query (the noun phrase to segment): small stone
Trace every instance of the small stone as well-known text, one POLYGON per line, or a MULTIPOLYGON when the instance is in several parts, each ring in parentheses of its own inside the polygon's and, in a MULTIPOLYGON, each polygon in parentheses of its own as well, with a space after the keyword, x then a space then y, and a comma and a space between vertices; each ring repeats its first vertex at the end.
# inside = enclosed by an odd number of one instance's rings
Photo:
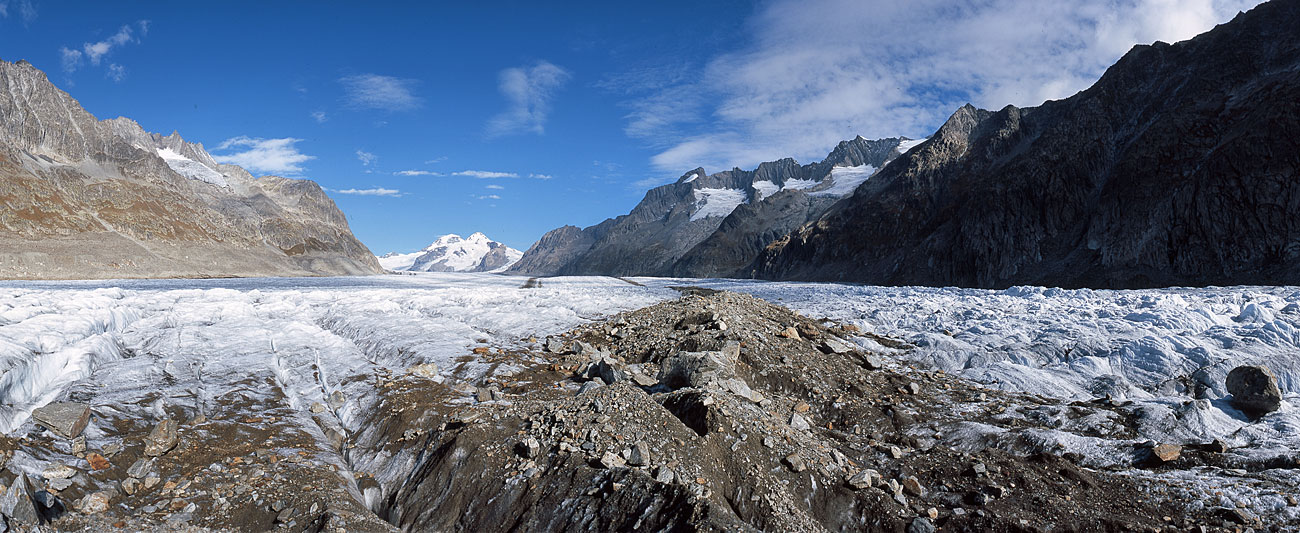
POLYGON ((324 412, 328 410, 328 407, 324 404, 320 402, 313 402, 310 407, 310 412, 314 414, 319 414, 324 412))
POLYGON ((643 466, 647 465, 651 462, 649 450, 643 443, 638 442, 631 447, 627 460, 627 464, 634 466, 643 466))
POLYGON ((791 454, 785 457, 783 461, 793 472, 799 473, 806 470, 806 464, 804 460, 799 454, 795 453, 796 454, 791 454))
POLYGON ((1179 458, 1183 447, 1172 444, 1160 444, 1151 449, 1151 451, 1153 456, 1161 463, 1165 463, 1173 461, 1179 458))
POLYGON ((926 509, 926 513, 927 517, 931 520, 937 520, 939 516, 939 512, 937 508, 931 507, 926 509))
POLYGON ((626 380, 626 374, 614 366, 610 360, 603 358, 594 364, 588 370, 589 377, 602 380, 607 385, 612 385, 620 381, 626 380))
POLYGON ((1300 505, 1300 500, 1298 500, 1296 496, 1289 495, 1285 498, 1289 506, 1295 506, 1300 505))
POLYGON ((907 391, 912 395, 918 395, 921 391, 921 387, 915 382, 909 382, 907 386, 907 391))
POLYGON ((924 487, 920 483, 918 479, 914 476, 908 476, 902 480, 901 484, 905 493, 918 497, 923 497, 926 492, 924 487))
POLYGON ((120 483, 120 485, 124 493, 131 495, 135 494, 141 487, 141 482, 136 478, 132 477, 124 480, 120 483))
POLYGON ((151 473, 144 478, 144 488, 149 489, 157 485, 161 480, 159 476, 155 474, 151 473))
POLYGON ((47 479, 45 485, 46 490, 60 491, 65 490, 73 485, 73 479, 69 478, 63 479, 47 479))
POLYGON ((861 357, 862 366, 870 370, 878 370, 884 367, 884 361, 878 356, 869 354, 861 357))
POLYGON ((79 436, 71 440, 71 445, 70 454, 76 455, 83 454, 86 450, 86 438, 83 436, 79 436))
POLYGON ((604 468, 611 469, 623 467, 627 464, 621 457, 613 453, 607 451, 601 456, 600 463, 604 468))
POLYGON ((770 436, 764 436, 762 440, 763 445, 768 448, 774 448, 778 441, 774 437, 770 436))
POLYGON ((128 476, 141 479, 145 477, 150 472, 153 467, 153 461, 145 458, 140 458, 131 465, 127 470, 128 476))
POLYGON ((985 475, 987 474, 987 468, 985 464, 981 463, 976 463, 971 466, 969 471, 970 475, 976 476, 985 475))
POLYGON ((899 447, 895 446, 890 446, 888 450, 890 455, 894 459, 901 459, 904 455, 903 451, 899 447))
POLYGON ((797 403, 793 408, 795 412, 800 413, 806 413, 811 409, 810 405, 802 401, 797 403))
POLYGON ((86 455, 85 459, 92 470, 97 471, 106 469, 112 466, 110 462, 100 454, 92 452, 86 455))
POLYGON ((516 446, 516 450, 519 455, 525 458, 534 458, 538 456, 541 447, 539 442, 536 438, 528 437, 521 441, 516 446))
POLYGON ((47 480, 54 479, 64 479, 69 478, 75 475, 77 471, 73 468, 63 463, 51 463, 44 468, 41 475, 47 480))
POLYGON ((847 483, 855 489, 860 490, 875 486, 880 481, 880 475, 876 470, 870 469, 865 469, 848 478, 847 483))
POLYGON ((88 495, 82 499, 79 508, 82 513, 89 514, 94 514, 105 511, 109 509, 112 497, 112 492, 108 491, 99 491, 88 495))
POLYGON ((635 373, 631 379, 636 385, 644 387, 651 387, 658 384, 658 380, 652 377, 639 373, 635 373))
POLYGON ((430 379, 438 378, 439 372, 439 368, 437 364, 432 362, 416 365, 409 368, 408 372, 413 375, 430 379))
POLYGON ((818 347, 823 353, 830 354, 843 354, 853 352, 857 350, 857 346, 851 343, 832 337, 826 337, 818 347))
POLYGON ((791 415, 789 423, 792 428, 801 431, 806 431, 810 430, 811 426, 809 422, 804 417, 797 413, 791 415))
POLYGON ((559 354, 564 352, 564 343, 560 338, 554 337, 548 337, 545 344, 545 350, 551 353, 559 354))
POLYGON ((330 407, 334 410, 338 410, 345 404, 347 399, 343 392, 338 390, 336 390, 330 394, 327 400, 330 407))
POLYGON ((54 402, 36 409, 31 414, 32 419, 42 426, 65 438, 71 439, 77 437, 87 426, 90 416, 90 408, 87 404, 72 402, 54 402))
POLYGON ((582 385, 579 389, 577 394, 581 395, 594 390, 601 388, 605 386, 603 382, 597 381, 588 381, 582 385))
POLYGON ((480 387, 476 389, 475 397, 478 402, 487 402, 493 399, 492 389, 484 387, 480 387))
POLYGON ((797 340, 801 339, 797 329, 791 326, 777 333, 778 336, 791 339, 797 340))
POLYGON ((917 517, 906 527, 906 533, 936 533, 936 528, 928 518, 922 517, 917 517))
POLYGON ((655 481, 665 484, 672 484, 675 478, 675 475, 672 469, 666 466, 660 466, 657 470, 655 476, 655 481))
POLYGON ((163 419, 154 427, 146 440, 144 452, 147 456, 154 457, 164 455, 176 446, 178 440, 177 433, 177 429, 178 425, 176 421, 171 419, 163 419))

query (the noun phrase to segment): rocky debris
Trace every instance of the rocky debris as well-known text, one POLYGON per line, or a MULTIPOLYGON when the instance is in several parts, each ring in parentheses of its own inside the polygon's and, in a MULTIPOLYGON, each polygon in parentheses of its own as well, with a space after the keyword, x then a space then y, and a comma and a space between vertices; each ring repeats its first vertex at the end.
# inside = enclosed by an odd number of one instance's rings
POLYGON ((652 464, 650 453, 647 445, 643 443, 638 442, 629 449, 627 456, 627 464, 633 466, 646 466, 652 464))
POLYGON ((77 470, 63 463, 51 463, 42 470, 41 476, 47 480, 60 479, 67 479, 77 474, 77 470))
POLYGON ((876 470, 870 469, 865 469, 848 478, 847 483, 852 487, 859 490, 865 489, 877 486, 881 481, 880 475, 876 470))
POLYGON ((527 458, 536 458, 540 452, 541 446, 538 440, 532 437, 528 437, 521 441, 516 445, 516 449, 520 456, 527 458))
POLYGON ((90 408, 87 404, 72 402, 55 402, 36 409, 32 413, 32 420, 65 438, 71 439, 79 436, 88 424, 90 417, 90 408))
POLYGON ((80 512, 87 514, 92 514, 104 512, 110 508, 111 502, 115 495, 112 491, 98 491, 88 495, 82 499, 77 507, 80 512))
POLYGON ((168 418, 159 421, 155 426, 146 439, 144 451, 145 455, 152 457, 160 456, 165 454, 177 446, 178 438, 178 425, 175 420, 168 418))
POLYGON ((906 533, 936 533, 936 528, 930 520, 930 519, 923 517, 916 518, 907 526, 906 533))
POLYGON ((1254 365, 1235 367, 1226 377, 1225 384, 1228 392, 1232 394, 1232 405, 1251 416, 1257 417, 1277 410, 1281 405, 1282 397, 1277 378, 1268 367, 1254 365))

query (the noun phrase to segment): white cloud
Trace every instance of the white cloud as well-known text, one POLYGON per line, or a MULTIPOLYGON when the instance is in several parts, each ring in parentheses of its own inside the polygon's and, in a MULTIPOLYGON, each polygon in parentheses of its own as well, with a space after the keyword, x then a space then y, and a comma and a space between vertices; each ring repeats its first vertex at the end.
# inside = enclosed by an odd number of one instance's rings
POLYGON ((553 178, 553 176, 546 174, 536 174, 530 173, 528 176, 529 178, 536 179, 548 180, 553 178))
POLYGON ((1229 19, 1233 14, 1258 4, 1260 0, 1082 0, 1074 2, 1044 2, 1040 0, 988 0, 958 6, 947 0, 896 2, 849 0, 778 0, 764 5, 746 27, 745 34, 755 36, 751 45, 715 57, 696 73, 629 102, 627 133, 657 145, 674 140, 651 159, 655 167, 674 172, 703 165, 716 168, 750 167, 762 161, 792 156, 804 161, 820 159, 839 141, 860 134, 869 138, 903 135, 924 138, 958 107, 968 101, 982 108, 998 109, 1006 105, 1031 106, 1070 95, 1088 86, 1134 44, 1187 39, 1229 19))
POLYGON ((434 164, 442 162, 447 160, 448 158, 445 156, 439 156, 439 157, 429 160, 424 161, 424 164, 434 164))
POLYGON ((327 121, 328 117, 326 113, 322 111, 314 111, 309 115, 318 123, 323 123, 327 121))
POLYGON ((397 197, 402 195, 400 190, 375 187, 376 188, 364 189, 355 189, 355 188, 339 190, 330 190, 333 192, 341 194, 371 196, 382 196, 397 197))
MULTIPOLYGON (((88 61, 92 66, 99 66, 103 61, 114 49, 130 43, 138 43, 142 37, 146 35, 150 24, 149 20, 142 20, 133 25, 124 25, 115 34, 101 41, 83 43, 80 49, 65 47, 60 48, 61 65, 66 73, 71 74, 81 67, 84 61, 88 61)), ((125 67, 117 63, 110 63, 107 68, 106 76, 115 81, 121 81, 125 75, 125 67)))
POLYGON ((300 174, 303 170, 302 163, 316 158, 299 152, 295 145, 303 140, 295 138, 283 138, 269 139, 241 136, 225 140, 212 151, 236 150, 231 154, 213 154, 214 159, 221 163, 238 165, 253 173, 293 175, 300 174))
POLYGON ((345 93, 344 101, 353 109, 375 109, 389 111, 403 111, 419 108, 422 104, 422 99, 414 95, 413 88, 417 81, 389 76, 373 74, 361 74, 342 78, 338 81, 343 85, 345 93))
POLYGON ((369 166, 375 162, 379 158, 374 153, 366 152, 361 150, 357 150, 356 153, 357 158, 361 162, 363 166, 369 166))
POLYGON ((421 170, 404 170, 402 171, 398 171, 393 174, 403 176, 443 176, 443 174, 437 172, 421 170))
POLYGON ((477 199, 482 200, 499 200, 501 197, 495 194, 491 194, 487 195, 481 195, 477 196, 477 199))
POLYGON ((544 126, 550 110, 550 104, 555 92, 565 84, 571 76, 569 72, 562 68, 545 61, 541 61, 530 67, 507 68, 499 73, 499 90, 507 100, 508 108, 490 120, 487 125, 487 134, 492 137, 523 133, 544 133, 544 126))
POLYGON ((518 173, 473 170, 467 170, 451 173, 455 176, 467 176, 481 179, 502 178, 516 178, 520 177, 518 173))
POLYGON ((504 190, 505 187, 498 185, 494 184, 491 184, 484 187, 487 189, 496 190, 504 190))
POLYGON ((119 64, 113 63, 108 66, 106 77, 113 80, 115 82, 121 82, 126 76, 126 68, 119 64))
POLYGON ((25 26, 28 25, 36 19, 37 15, 37 11, 35 5, 29 0, 17 0, 16 2, 0 1, 0 18, 7 18, 9 13, 9 8, 12 4, 15 7, 25 26))

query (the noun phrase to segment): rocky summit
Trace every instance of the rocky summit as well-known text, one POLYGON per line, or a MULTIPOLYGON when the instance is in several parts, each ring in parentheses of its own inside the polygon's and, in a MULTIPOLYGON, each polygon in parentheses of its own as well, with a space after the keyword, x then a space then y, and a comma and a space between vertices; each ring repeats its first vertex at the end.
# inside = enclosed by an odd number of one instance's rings
POLYGON ((0 61, 0 204, 0 278, 47 279, 325 275, 378 273, 382 270, 372 254, 352 234, 344 216, 317 183, 272 176, 255 178, 239 166, 218 164, 199 144, 186 142, 177 134, 166 136, 148 133, 127 117, 98 121, 31 64, 0 61))
MULTIPOLYGON (((910 343, 830 320, 814 320, 749 295, 680 286, 681 297, 591 323, 545 339, 526 339, 522 349, 476 348, 441 376, 427 364, 345 378, 368 392, 350 397, 337 390, 315 402, 272 375, 271 395, 233 392, 209 398, 201 411, 180 403, 96 406, 93 445, 40 429, 0 441, 0 461, 42 473, 43 479, 6 476, 1 509, 10 525, 43 525, 54 530, 331 531, 1122 531, 1286 531, 1297 526, 1291 504, 1252 506, 1202 494, 1206 472, 1228 472, 1260 494, 1294 494, 1295 477, 1266 473, 1300 467, 1290 450, 1230 457, 1222 443, 1186 446, 1140 439, 1139 418, 1127 402, 1105 398, 1079 403, 1001 390, 907 362, 910 343), (497 371, 463 380, 484 362, 497 371)), ((198 382, 215 390, 222 379, 250 379, 212 368, 198 382)))
POLYGON ((587 228, 566 226, 550 231, 534 244, 507 272, 522 275, 669 275, 699 277, 732 276, 745 269, 768 244, 822 214, 835 202, 847 196, 885 164, 918 143, 904 138, 869 140, 859 137, 839 144, 822 162, 801 165, 791 158, 763 163, 753 170, 734 169, 708 175, 702 167, 685 173, 674 183, 654 188, 629 213, 587 228))
POLYGON ((1300 2, 1267 2, 1198 37, 1172 45, 1161 42, 1134 47, 1091 87, 1071 97, 1030 108, 1007 107, 994 111, 962 107, 924 144, 897 159, 824 216, 772 244, 751 266, 753 276, 770 279, 835 280, 894 285, 953 285, 973 287, 1028 285, 1105 288, 1125 288, 1182 285, 1300 284, 1300 143, 1300 37, 1300 2))

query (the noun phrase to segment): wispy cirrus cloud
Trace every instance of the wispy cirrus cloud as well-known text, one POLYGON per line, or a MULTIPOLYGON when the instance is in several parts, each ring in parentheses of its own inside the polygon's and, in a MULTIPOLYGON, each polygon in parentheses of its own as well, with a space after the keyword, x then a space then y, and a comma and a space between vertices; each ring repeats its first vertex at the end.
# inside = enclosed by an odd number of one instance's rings
MULTIPOLYGON (((61 47, 59 51, 62 67, 65 73, 70 74, 75 72, 88 62, 92 66, 99 66, 115 49, 127 44, 140 42, 143 37, 147 35, 150 24, 150 20, 141 20, 132 25, 124 25, 114 34, 103 40, 85 43, 79 48, 61 47)), ((126 72, 125 67, 117 63, 110 63, 107 69, 106 76, 115 81, 121 81, 125 76, 126 72)))
POLYGON ((494 184, 491 184, 484 187, 487 189, 494 190, 503 190, 506 188, 503 186, 494 184))
POLYGON ((422 170, 405 170, 394 172, 395 175, 404 176, 443 176, 444 174, 437 172, 422 170))
POLYGON ((334 189, 329 190, 339 194, 368 196, 400 197, 403 193, 399 190, 380 187, 365 189, 358 189, 354 188, 338 190, 334 189))
POLYGON ((850 0, 777 0, 763 5, 744 30, 755 38, 741 47, 717 55, 698 68, 681 75, 661 76, 654 72, 633 73, 608 83, 607 89, 629 93, 626 133, 661 148, 650 162, 661 171, 676 172, 702 165, 715 168, 750 167, 760 162, 790 156, 805 160, 820 159, 839 141, 859 134, 871 138, 905 135, 916 139, 930 134, 958 107, 967 102, 994 110, 1009 104, 1029 107, 1085 89, 1134 44, 1188 39, 1261 2, 1257 0, 1082 0, 1074 2, 1042 2, 1038 0, 985 0, 957 5, 945 0, 898 2, 850 0))
POLYGON ((378 160, 378 156, 372 153, 361 150, 356 150, 356 156, 363 166, 370 166, 378 160))
POLYGON ((295 145, 303 139, 293 138, 279 138, 269 139, 240 136, 225 140, 212 150, 216 152, 231 151, 225 154, 213 154, 214 159, 221 163, 238 165, 253 173, 296 175, 303 172, 302 163, 314 159, 314 156, 301 153, 295 145))
POLYGON ((417 109, 423 105, 423 99, 415 95, 414 88, 418 81, 376 74, 363 74, 344 77, 338 80, 344 89, 344 104, 354 109, 371 109, 396 112, 417 109))
POLYGON ((466 170, 464 171, 454 172, 450 175, 457 176, 466 176, 481 179, 510 178, 520 178, 519 174, 511 172, 503 172, 474 170, 466 170))
POLYGON ((518 67, 505 69, 499 73, 499 89, 507 102, 507 109, 494 117, 486 125, 487 136, 494 137, 525 133, 543 134, 551 106, 551 102, 555 94, 572 76, 567 70, 546 61, 540 61, 529 67, 518 67))
POLYGON ((315 111, 309 114, 318 124, 326 122, 328 118, 327 114, 323 111, 315 111))
POLYGON ((0 18, 8 18, 11 7, 15 11, 22 20, 22 22, 25 26, 31 24, 37 17, 37 10, 34 4, 29 0, 23 0, 9 1, 0 1, 0 18))

